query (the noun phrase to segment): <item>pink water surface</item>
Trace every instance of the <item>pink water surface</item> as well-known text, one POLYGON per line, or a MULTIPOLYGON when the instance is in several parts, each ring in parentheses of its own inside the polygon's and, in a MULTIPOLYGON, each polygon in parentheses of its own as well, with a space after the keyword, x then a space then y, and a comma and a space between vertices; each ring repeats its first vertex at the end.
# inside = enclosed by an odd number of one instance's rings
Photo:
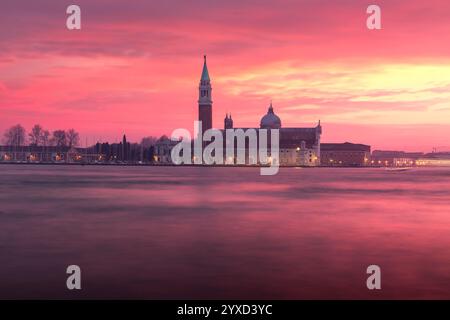
POLYGON ((257 168, 133 167, 93 166, 48 166, 2 165, 0 169, 0 298, 104 298, 215 299, 219 298, 250 299, 302 299, 349 298, 368 299, 391 298, 400 299, 429 298, 450 299, 450 168, 420 168, 402 172, 387 171, 383 169, 282 168, 277 176, 260 176, 257 168), (65 268, 72 263, 82 268, 82 291, 67 291, 65 268), (366 286, 366 267, 372 264, 380 265, 382 272, 382 290, 370 292, 366 286))

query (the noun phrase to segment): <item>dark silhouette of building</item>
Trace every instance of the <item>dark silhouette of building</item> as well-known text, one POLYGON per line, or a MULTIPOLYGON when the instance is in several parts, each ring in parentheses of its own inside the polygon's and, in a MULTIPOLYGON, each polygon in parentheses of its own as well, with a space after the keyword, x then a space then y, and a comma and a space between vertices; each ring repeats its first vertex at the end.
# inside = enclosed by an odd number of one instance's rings
POLYGON ((154 150, 154 146, 144 147, 143 145, 136 143, 128 143, 124 134, 122 142, 118 143, 108 144, 110 143, 97 143, 94 148, 95 148, 94 152, 100 154, 102 162, 125 163, 136 163, 140 162, 145 163, 153 162, 154 150))
POLYGON ((320 148, 320 158, 322 166, 366 166, 371 164, 370 159, 370 146, 362 144, 355 144, 346 142, 344 143, 321 143, 320 148))
POLYGON ((233 121, 231 115, 232 114, 226 114, 226 116, 224 120, 224 129, 233 129, 233 121))
POLYGON ((204 62, 199 88, 199 98, 198 102, 199 106, 199 115, 198 119, 202 122, 202 132, 212 128, 212 95, 211 97, 212 89, 210 79, 208 71, 206 59, 206 54, 204 57, 204 62))
POLYGON ((124 133, 123 137, 122 142, 120 145, 120 154, 119 159, 122 161, 127 162, 131 160, 130 153, 130 143, 127 142, 126 136, 124 133))

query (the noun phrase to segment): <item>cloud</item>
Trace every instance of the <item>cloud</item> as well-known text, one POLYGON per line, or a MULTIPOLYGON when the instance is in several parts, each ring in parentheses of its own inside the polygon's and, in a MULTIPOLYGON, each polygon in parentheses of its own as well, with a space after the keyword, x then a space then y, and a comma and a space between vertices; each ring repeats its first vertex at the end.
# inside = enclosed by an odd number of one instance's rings
MULTIPOLYGON (((97 134, 88 124, 101 122, 106 136, 112 137, 125 129, 117 123, 133 123, 137 137, 149 134, 170 133, 172 128, 191 127, 196 115, 197 88, 203 53, 207 53, 213 83, 214 123, 220 126, 225 112, 233 112, 235 123, 241 126, 257 125, 271 98, 284 124, 292 126, 314 124, 318 119, 339 124, 361 123, 368 125, 443 124, 447 121, 450 86, 450 2, 443 0, 418 1, 382 0, 377 2, 382 8, 382 31, 370 31, 365 27, 366 3, 355 0, 326 1, 322 0, 239 0, 222 1, 216 0, 168 1, 77 0, 82 9, 82 31, 68 31, 65 27, 66 3, 56 0, 16 1, 2 3, 0 13, 0 108, 4 115, 0 120, 0 129, 18 121, 28 125, 45 119, 49 127, 69 122, 71 126, 86 130, 86 134, 97 134)), ((348 140, 360 136, 361 132, 349 133, 348 140)))

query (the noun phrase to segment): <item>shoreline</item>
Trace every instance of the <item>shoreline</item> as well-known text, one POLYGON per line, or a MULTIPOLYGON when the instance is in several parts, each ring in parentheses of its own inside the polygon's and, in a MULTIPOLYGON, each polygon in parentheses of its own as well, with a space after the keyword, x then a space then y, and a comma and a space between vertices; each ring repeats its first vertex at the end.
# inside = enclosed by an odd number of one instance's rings
MULTIPOLYGON (((258 168, 269 167, 271 166, 251 165, 238 165, 222 164, 216 165, 194 164, 184 164, 180 165, 172 164, 133 163, 52 163, 44 162, 46 163, 20 162, 0 162, 0 165, 32 165, 53 166, 51 165, 60 166, 118 166, 123 167, 127 166, 134 167, 227 167, 234 168, 238 167, 243 168, 258 168)), ((401 167, 372 166, 325 166, 327 165, 319 166, 296 166, 290 165, 288 166, 279 166, 279 168, 343 168, 403 168, 401 167)))

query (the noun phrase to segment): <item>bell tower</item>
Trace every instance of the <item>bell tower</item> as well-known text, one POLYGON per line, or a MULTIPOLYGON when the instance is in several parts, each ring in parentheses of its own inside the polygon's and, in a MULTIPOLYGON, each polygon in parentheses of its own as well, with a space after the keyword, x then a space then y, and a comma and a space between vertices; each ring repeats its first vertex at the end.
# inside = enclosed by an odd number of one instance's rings
POLYGON ((212 97, 211 95, 212 89, 209 76, 206 59, 206 54, 204 57, 204 62, 199 88, 199 98, 198 102, 199 106, 199 118, 198 116, 199 121, 202 121, 202 131, 203 133, 207 130, 212 128, 212 97))
POLYGON ((228 112, 224 120, 224 129, 233 129, 233 121, 231 116, 231 112, 228 116, 228 112))

